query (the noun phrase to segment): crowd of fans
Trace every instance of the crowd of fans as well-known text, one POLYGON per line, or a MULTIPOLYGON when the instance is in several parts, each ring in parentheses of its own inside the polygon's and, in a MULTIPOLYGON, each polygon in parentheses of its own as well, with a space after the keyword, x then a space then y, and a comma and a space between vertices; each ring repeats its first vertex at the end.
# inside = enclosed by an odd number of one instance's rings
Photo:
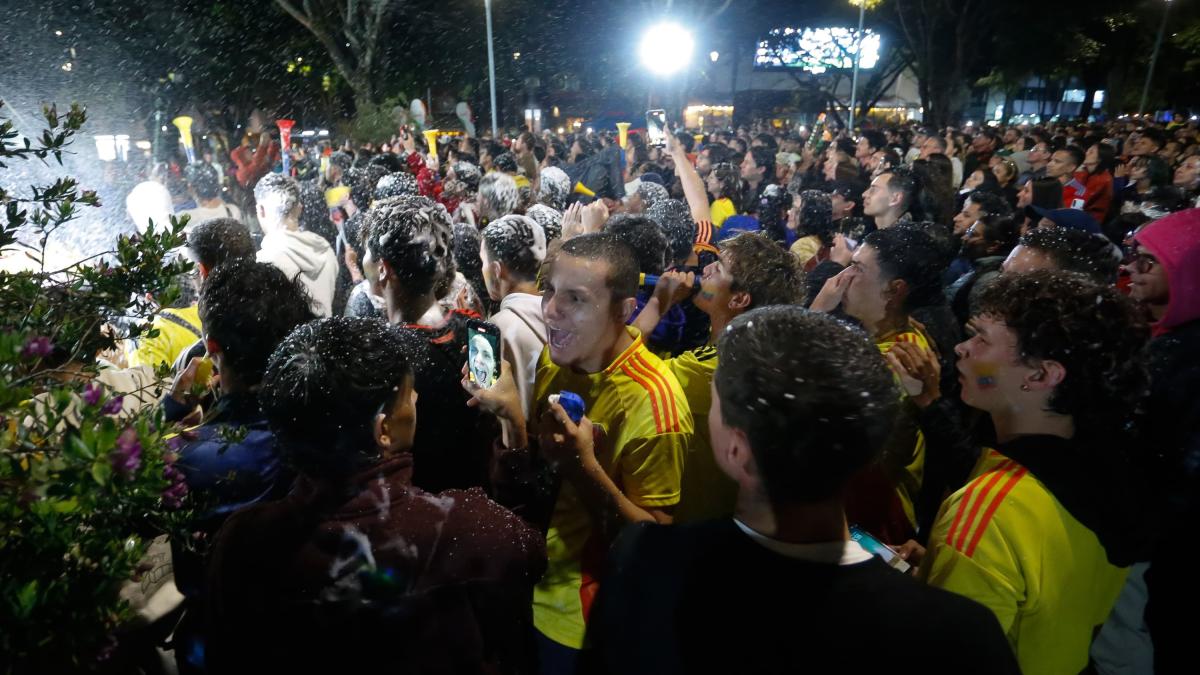
POLYGON ((128 364, 171 365, 176 373, 162 411, 185 428, 179 462, 198 514, 193 541, 173 542, 175 583, 184 598, 171 643, 180 672, 337 672, 372 666, 411 672, 610 673, 864 671, 911 667, 941 673, 1191 673, 1200 495, 1200 136, 1194 123, 1121 122, 933 130, 915 125, 844 130, 784 126, 668 135, 660 147, 636 133, 520 134, 500 139, 444 136, 434 148, 405 128, 386 143, 295 155, 288 175, 266 135, 236 150, 227 176, 205 163, 185 167, 173 208, 189 215, 186 252, 196 265, 195 292, 156 317, 159 333, 128 346, 128 364), (499 327, 501 376, 490 388, 467 376, 468 330, 480 319, 499 327), (559 402, 563 391, 579 395, 586 413, 575 420, 559 402), (241 208, 221 198, 244 190, 241 208))

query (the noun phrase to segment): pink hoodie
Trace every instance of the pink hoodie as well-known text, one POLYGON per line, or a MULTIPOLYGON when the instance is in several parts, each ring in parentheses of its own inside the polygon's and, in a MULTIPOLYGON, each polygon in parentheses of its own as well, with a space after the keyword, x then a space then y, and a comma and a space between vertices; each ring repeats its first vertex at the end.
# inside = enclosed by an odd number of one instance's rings
POLYGON ((1154 335, 1161 335, 1181 325, 1200 318, 1200 208, 1194 208, 1172 214, 1148 225, 1135 236, 1136 241, 1154 255, 1163 266, 1167 278, 1169 293, 1167 308, 1161 319, 1152 325, 1154 335))

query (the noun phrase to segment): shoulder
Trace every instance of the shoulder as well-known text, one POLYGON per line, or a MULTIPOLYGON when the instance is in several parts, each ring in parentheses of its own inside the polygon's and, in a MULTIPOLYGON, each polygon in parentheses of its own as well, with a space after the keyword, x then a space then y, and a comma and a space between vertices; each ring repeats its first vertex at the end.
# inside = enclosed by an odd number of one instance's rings
POLYGON ((1037 495, 1046 492, 1024 466, 993 451, 980 460, 982 469, 977 476, 947 500, 943 519, 948 520, 943 543, 969 558, 974 557, 982 540, 988 537, 1004 537, 1004 524, 1022 511, 1020 506, 1037 499, 1037 495))
POLYGON ((426 499, 433 507, 444 510, 447 514, 441 535, 458 545, 463 544, 479 558, 500 565, 517 565, 520 569, 517 574, 532 574, 540 571, 539 566, 545 555, 544 539, 540 533, 511 511, 492 500, 479 487, 466 490, 453 489, 434 495, 421 492, 417 497, 426 499))
POLYGON ((615 366, 612 380, 628 410, 638 412, 627 417, 634 420, 642 419, 652 421, 654 434, 690 431, 690 413, 677 378, 661 359, 641 346, 615 366))

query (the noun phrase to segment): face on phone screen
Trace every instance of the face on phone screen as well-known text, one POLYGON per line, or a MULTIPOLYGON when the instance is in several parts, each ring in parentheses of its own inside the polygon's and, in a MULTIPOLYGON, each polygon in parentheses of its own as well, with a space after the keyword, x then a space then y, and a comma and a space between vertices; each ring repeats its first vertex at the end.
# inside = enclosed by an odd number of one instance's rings
POLYGON ((665 147, 666 135, 666 115, 664 110, 651 110, 646 112, 647 134, 647 140, 650 145, 658 147, 665 147))
POLYGON ((483 387, 490 387, 494 385, 500 374, 499 360, 499 335, 498 330, 493 332, 478 325, 471 325, 469 329, 468 348, 468 371, 471 382, 483 387))

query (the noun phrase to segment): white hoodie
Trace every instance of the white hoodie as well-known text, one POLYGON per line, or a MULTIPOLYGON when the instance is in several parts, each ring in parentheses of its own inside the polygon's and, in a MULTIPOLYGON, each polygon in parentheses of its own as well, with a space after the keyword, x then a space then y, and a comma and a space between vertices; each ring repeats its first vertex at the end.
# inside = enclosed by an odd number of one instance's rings
POLYGON ((523 293, 511 293, 502 299, 499 309, 490 319, 501 331, 502 353, 512 368, 526 417, 530 414, 537 363, 547 339, 547 331, 542 312, 540 296, 523 293))
POLYGON ((263 238, 256 260, 274 265, 292 279, 299 277, 312 299, 314 312, 320 317, 332 317, 332 306, 337 273, 337 262, 335 254, 325 239, 310 231, 289 230, 280 228, 270 232, 263 238))

